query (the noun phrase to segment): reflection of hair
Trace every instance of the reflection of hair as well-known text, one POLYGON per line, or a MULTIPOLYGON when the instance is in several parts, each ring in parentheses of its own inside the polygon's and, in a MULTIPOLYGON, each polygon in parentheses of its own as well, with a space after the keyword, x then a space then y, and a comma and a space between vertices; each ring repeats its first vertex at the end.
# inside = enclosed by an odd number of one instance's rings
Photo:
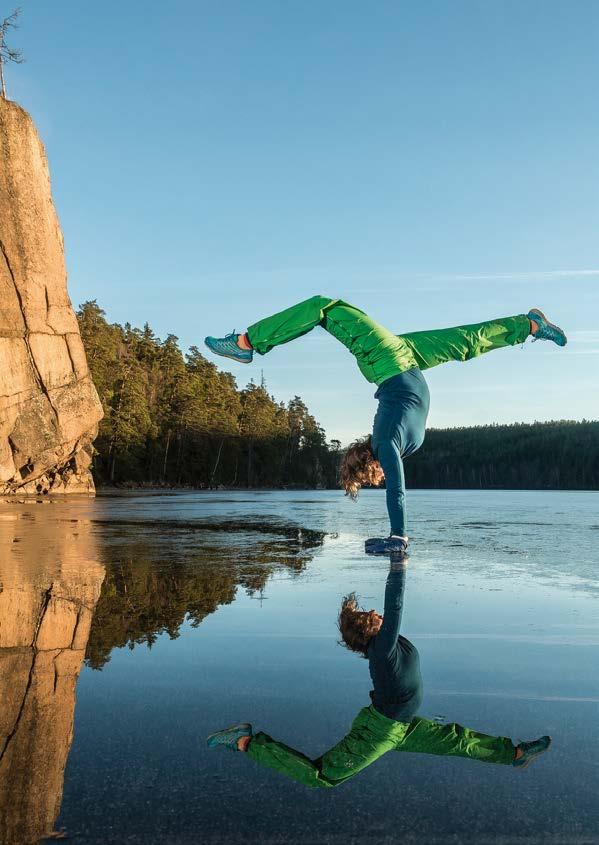
POLYGON ((341 643, 351 650, 360 654, 366 658, 369 644, 371 639, 378 632, 379 626, 378 618, 375 617, 375 611, 363 611, 359 609, 356 594, 352 593, 343 598, 338 618, 338 628, 342 639, 341 643))
POLYGON ((372 476, 375 461, 371 445, 371 437, 367 436, 352 443, 347 449, 343 457, 341 465, 341 481, 346 493, 355 501, 361 486, 366 483, 373 483, 374 480, 372 476))

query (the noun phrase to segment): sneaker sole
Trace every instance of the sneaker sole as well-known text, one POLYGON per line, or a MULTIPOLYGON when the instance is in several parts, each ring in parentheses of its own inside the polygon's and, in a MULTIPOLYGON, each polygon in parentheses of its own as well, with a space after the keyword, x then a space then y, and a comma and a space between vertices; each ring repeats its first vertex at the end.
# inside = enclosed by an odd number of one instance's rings
MULTIPOLYGON (((247 729, 251 732, 245 735, 251 735, 252 727, 250 723, 239 723, 234 725, 229 728, 214 732, 206 737, 206 742, 209 746, 211 739, 221 734, 243 729, 247 729)), ((217 743, 218 745, 223 743, 217 743)))
POLYGON ((236 361, 238 363, 248 364, 252 362, 253 357, 248 360, 244 360, 240 358, 235 355, 222 352, 216 350, 212 348, 209 344, 205 343, 206 347, 214 354, 236 361))

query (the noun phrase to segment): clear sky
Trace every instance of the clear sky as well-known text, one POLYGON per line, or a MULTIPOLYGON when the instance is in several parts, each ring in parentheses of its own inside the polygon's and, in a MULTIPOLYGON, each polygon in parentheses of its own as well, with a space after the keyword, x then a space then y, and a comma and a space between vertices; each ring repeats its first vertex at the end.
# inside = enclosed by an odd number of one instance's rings
MULTIPOLYGON (((599 4, 594 0, 422 0, 321 0, 187 0, 84 3, 79 0, 23 1, 22 24, 12 41, 25 51, 27 63, 8 70, 9 94, 31 112, 46 144, 67 251, 70 291, 74 304, 96 297, 112 322, 149 323, 158 335, 177 334, 184 349, 207 335, 239 330, 260 317, 316 293, 349 299, 397 333, 476 321, 539 306, 569 332, 566 350, 542 343, 497 352, 467 364, 450 364, 429 372, 432 400, 429 424, 437 426, 560 418, 599 418, 599 4)), ((222 361, 243 385, 263 369, 268 388, 280 400, 300 394, 331 437, 347 440, 370 429, 374 387, 363 380, 350 355, 321 329, 309 336, 273 352, 250 367, 222 361)), ((12 11, 13 3, 1 0, 0 15, 12 11)))

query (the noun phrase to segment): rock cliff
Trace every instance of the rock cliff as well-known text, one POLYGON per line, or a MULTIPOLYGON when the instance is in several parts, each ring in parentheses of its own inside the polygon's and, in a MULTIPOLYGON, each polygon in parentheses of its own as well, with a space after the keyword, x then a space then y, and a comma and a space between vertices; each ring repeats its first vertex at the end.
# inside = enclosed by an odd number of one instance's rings
POLYGON ((44 149, 30 116, 16 103, 0 98, 0 493, 92 492, 93 486, 90 471, 92 444, 103 411, 90 376, 75 314, 68 296, 62 235, 52 200, 48 167, 44 149))
POLYGON ((65 519, 47 509, 13 510, 13 505, 0 505, 0 844, 5 845, 29 845, 52 832, 61 806, 65 767, 73 736, 73 722, 77 679, 83 662, 93 612, 99 596, 105 570, 98 556, 90 520, 65 519))

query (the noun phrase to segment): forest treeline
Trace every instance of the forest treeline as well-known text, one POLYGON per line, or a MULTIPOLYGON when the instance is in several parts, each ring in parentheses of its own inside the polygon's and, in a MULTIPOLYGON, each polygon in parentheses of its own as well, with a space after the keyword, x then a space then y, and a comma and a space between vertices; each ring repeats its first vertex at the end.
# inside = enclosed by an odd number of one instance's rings
MULTIPOLYGON (((78 318, 91 372, 105 411, 97 440, 93 469, 97 484, 120 483, 193 486, 337 488, 341 445, 338 440, 327 441, 324 431, 298 395, 283 404, 271 397, 264 382, 239 389, 233 376, 220 370, 194 346, 184 355, 174 334, 160 341, 147 324, 141 329, 109 323, 95 299, 79 306, 78 318)), ((407 487, 424 488, 599 489, 599 422, 557 422, 482 426, 447 429, 429 429, 422 449, 405 461, 407 487)))
POLYGON ((582 489, 599 489, 599 421, 553 421, 552 422, 520 423, 446 429, 429 429, 422 449, 406 461, 406 482, 408 487, 421 488, 582 489))
POLYGON ((77 314, 90 369, 105 412, 95 444, 94 475, 99 484, 130 482, 173 485, 272 487, 293 486, 314 488, 336 486, 340 441, 326 442, 325 433, 298 395, 285 404, 272 398, 263 382, 238 389, 233 375, 220 370, 193 346, 184 356, 173 334, 160 341, 147 324, 141 329, 109 323, 95 300, 82 303, 77 314))

